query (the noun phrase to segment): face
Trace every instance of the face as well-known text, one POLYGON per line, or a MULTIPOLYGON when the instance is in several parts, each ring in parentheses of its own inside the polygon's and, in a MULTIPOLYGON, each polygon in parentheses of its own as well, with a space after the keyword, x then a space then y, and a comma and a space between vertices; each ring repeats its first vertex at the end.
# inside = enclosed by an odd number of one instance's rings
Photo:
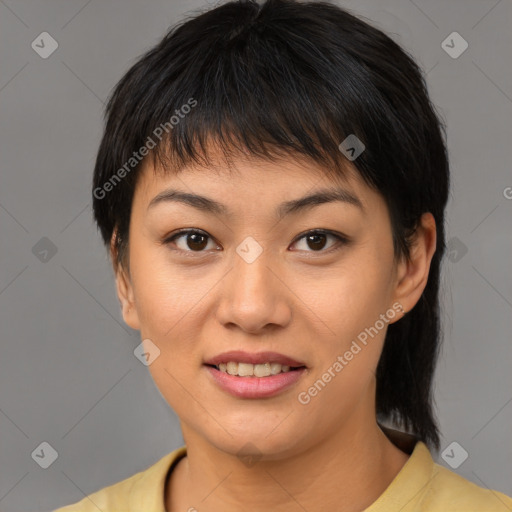
MULTIPOLYGON (((383 197, 365 185, 351 167, 343 179, 327 178, 318 165, 291 159, 271 163, 243 157, 235 160, 233 171, 218 165, 216 171, 190 167, 175 175, 163 173, 146 163, 134 194, 129 235, 129 273, 121 270, 116 281, 126 323, 139 330, 149 353, 157 346, 161 353, 148 367, 159 390, 180 418, 186 441, 187 432, 228 453, 236 453, 250 441, 262 453, 278 458, 307 449, 350 424, 355 425, 373 418, 376 369, 388 325, 401 319, 398 302, 408 311, 416 297, 404 283, 408 267, 394 261, 390 221, 383 197), (274 352, 266 356, 269 363, 278 363, 282 356, 301 368, 273 376, 241 376, 225 374, 217 359, 218 369, 205 364, 227 351, 244 351, 247 364, 252 354, 274 352), (325 189, 339 192, 341 199, 286 208, 287 204, 325 189), (170 199, 170 190, 199 195, 223 205, 216 211, 209 210, 205 201, 186 202, 170 199)), ((228 371, 268 372, 269 365, 255 359, 261 366, 229 364, 228 371)), ((220 357, 223 362, 244 362, 243 354, 220 357)), ((269 371, 279 371, 279 366, 272 364, 269 371)))

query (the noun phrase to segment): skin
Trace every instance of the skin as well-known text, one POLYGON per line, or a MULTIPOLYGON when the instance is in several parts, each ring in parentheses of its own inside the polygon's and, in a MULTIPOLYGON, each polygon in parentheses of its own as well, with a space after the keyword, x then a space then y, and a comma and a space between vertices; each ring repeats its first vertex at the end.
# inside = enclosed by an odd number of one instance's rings
MULTIPOLYGON (((412 246, 410 260, 394 260, 390 220, 384 199, 361 180, 350 165, 344 179, 327 178, 317 164, 290 158, 268 163, 242 154, 233 160, 234 170, 229 172, 219 159, 215 170, 188 166, 177 176, 145 163, 134 195, 129 234, 129 267, 115 268, 117 289, 125 322, 159 347, 160 355, 148 368, 162 395, 179 417, 188 455, 173 470, 164 495, 167 512, 195 510, 222 511, 299 511, 318 512, 328 509, 352 512, 364 510, 382 494, 410 457, 389 441, 376 422, 375 409, 376 370, 388 324, 306 405, 300 404, 296 396, 310 387, 349 348, 353 340, 398 301, 406 312, 412 309, 423 293, 436 243, 435 219, 429 212, 423 215, 412 246), (227 350, 278 351, 308 365, 307 371, 291 389, 268 399, 239 399, 219 389, 203 365, 206 359, 227 350), (282 202, 298 198, 325 186, 341 186, 359 197, 366 211, 344 202, 326 203, 276 221, 273 210, 282 202), (165 202, 147 210, 150 200, 169 187, 200 194, 221 202, 234 213, 231 218, 200 211, 186 204, 165 202), (236 253, 236 247, 249 235, 261 245, 263 253, 250 265, 236 253), (200 249, 185 235, 167 246, 161 242, 181 227, 200 229, 208 235, 200 249), (315 244, 300 236, 313 229, 329 229, 347 236, 351 243, 342 245, 330 235, 315 244), (249 466, 237 455, 244 446, 244 454, 260 457, 257 463, 249 466)), ((399 321, 403 314, 399 312, 388 323, 399 321)))

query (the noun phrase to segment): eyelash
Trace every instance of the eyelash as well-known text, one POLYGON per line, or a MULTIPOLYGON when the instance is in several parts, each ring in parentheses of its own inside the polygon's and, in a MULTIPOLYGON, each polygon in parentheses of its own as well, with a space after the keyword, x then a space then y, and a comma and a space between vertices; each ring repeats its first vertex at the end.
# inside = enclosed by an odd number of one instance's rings
MULTIPOLYGON (((329 235, 335 238, 339 242, 327 250, 313 251, 304 251, 307 252, 323 254, 327 254, 338 251, 344 246, 350 243, 350 240, 346 237, 330 230, 325 230, 317 229, 308 231, 299 236, 293 243, 294 244, 307 237, 313 235, 329 235)), ((184 229, 176 232, 162 241, 163 245, 169 245, 177 239, 189 234, 197 234, 205 236, 212 241, 212 237, 202 230, 192 229, 184 229)), ((206 251, 197 251, 177 249, 171 249, 180 252, 187 256, 191 256, 205 252, 206 251)))

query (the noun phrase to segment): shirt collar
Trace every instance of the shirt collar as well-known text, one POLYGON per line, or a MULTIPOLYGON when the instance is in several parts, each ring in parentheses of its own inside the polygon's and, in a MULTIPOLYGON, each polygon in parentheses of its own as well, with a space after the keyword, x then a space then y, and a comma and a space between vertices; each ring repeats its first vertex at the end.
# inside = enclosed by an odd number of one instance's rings
POLYGON ((163 457, 147 470, 141 473, 141 477, 134 483, 130 493, 129 504, 129 512, 139 512, 143 510, 146 512, 166 512, 164 500, 165 488, 167 478, 177 464, 186 454, 186 446, 182 446, 163 457))
MULTIPOLYGON (((390 484, 377 500, 363 512, 381 512, 393 510, 407 511, 407 504, 416 500, 422 493, 426 492, 433 477, 434 462, 427 446, 415 436, 391 429, 379 424, 379 426, 394 445, 411 456, 390 484)), ((150 512, 166 512, 164 500, 166 480, 179 461, 186 456, 186 446, 182 446, 163 457, 147 471, 141 473, 140 478, 134 483, 130 495, 130 512, 139 512, 143 510, 150 512)))

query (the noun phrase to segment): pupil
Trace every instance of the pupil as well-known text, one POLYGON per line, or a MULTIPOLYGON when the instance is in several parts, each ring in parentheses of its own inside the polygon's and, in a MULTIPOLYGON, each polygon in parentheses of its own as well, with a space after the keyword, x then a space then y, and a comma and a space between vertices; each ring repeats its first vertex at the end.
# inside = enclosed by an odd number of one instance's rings
POLYGON ((206 240, 206 236, 196 233, 192 233, 194 234, 189 234, 188 237, 189 247, 192 249, 197 249, 201 250, 208 244, 204 241, 206 240), (203 238, 203 243, 198 242, 198 238, 199 239, 203 238), (194 244, 199 244, 197 245, 194 248, 194 244), (190 242, 191 240, 192 245, 191 247, 190 242))
POLYGON ((315 234, 313 235, 309 235, 308 238, 308 242, 314 241, 313 242, 313 247, 309 246, 314 249, 322 249, 325 245, 326 234, 315 234), (320 247, 316 246, 315 248, 315 244, 318 243, 318 238, 324 239, 320 243, 320 247))

